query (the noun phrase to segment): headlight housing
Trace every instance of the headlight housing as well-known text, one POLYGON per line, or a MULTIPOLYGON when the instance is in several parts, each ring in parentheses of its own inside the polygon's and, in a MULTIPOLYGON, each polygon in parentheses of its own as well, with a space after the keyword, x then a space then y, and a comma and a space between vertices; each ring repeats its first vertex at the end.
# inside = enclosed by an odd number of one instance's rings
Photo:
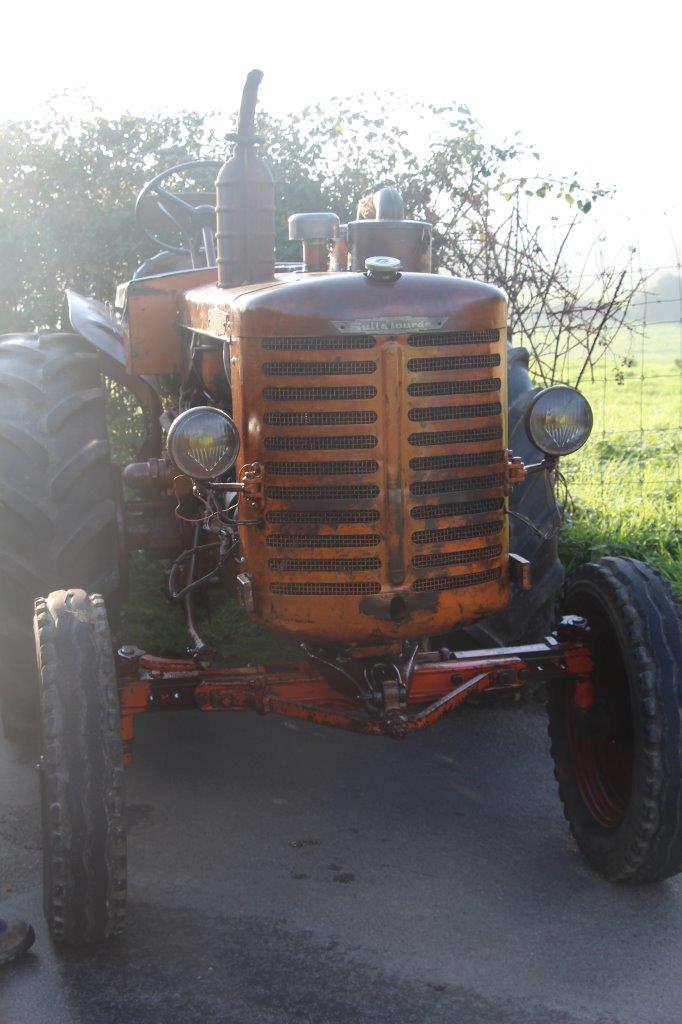
POLYGON ((593 422, 592 410, 586 398, 575 388, 563 385, 556 385, 540 391, 533 399, 527 411, 525 421, 527 433, 535 446, 545 454, 554 457, 568 455, 583 446, 591 433, 593 422))
POLYGON ((222 410, 209 406, 199 406, 184 411, 173 420, 168 433, 167 446, 171 459, 180 472, 194 479, 207 480, 214 479, 225 473, 234 463, 238 455, 240 444, 239 434, 232 418, 222 410))

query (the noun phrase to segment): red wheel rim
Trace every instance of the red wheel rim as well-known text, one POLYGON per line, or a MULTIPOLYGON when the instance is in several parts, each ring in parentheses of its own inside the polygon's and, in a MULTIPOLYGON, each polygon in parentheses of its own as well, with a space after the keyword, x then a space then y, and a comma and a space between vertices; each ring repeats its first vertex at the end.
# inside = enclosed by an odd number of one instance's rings
POLYGON ((617 828, 622 822, 629 806, 633 772, 633 738, 632 717, 627 673, 616 639, 607 627, 594 632, 594 700, 591 708, 585 709, 578 706, 575 699, 575 687, 571 687, 567 695, 567 727, 573 771, 584 804, 593 819, 601 826, 608 829, 617 828))

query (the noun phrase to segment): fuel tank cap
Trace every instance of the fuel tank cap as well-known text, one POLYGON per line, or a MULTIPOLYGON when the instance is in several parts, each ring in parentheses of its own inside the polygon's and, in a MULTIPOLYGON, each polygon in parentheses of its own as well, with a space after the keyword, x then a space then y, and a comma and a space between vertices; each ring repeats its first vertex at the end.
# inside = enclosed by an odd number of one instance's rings
POLYGON ((395 258, 386 256, 374 256, 366 258, 365 263, 365 269, 368 276, 373 279, 383 281, 390 281, 395 280, 400 276, 401 266, 401 261, 395 258))

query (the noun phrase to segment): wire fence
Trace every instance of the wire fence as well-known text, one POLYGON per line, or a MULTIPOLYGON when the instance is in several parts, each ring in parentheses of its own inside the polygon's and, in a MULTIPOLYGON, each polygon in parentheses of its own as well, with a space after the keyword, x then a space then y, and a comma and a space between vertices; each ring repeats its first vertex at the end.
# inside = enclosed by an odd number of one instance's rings
POLYGON ((682 265, 678 263, 652 268, 632 267, 633 280, 647 279, 644 286, 633 299, 625 322, 597 362, 583 378, 580 387, 592 404, 594 416, 593 434, 586 448, 564 461, 563 470, 573 505, 589 515, 618 517, 641 530, 657 531, 661 538, 679 537, 682 524, 682 265))

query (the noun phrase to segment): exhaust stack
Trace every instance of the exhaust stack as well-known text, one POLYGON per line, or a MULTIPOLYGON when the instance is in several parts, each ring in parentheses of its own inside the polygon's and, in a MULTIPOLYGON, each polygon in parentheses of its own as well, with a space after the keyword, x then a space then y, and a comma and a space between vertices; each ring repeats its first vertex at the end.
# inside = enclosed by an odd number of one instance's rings
POLYGON ((237 133, 227 137, 236 144, 233 156, 223 164, 216 182, 217 252, 218 287, 227 288, 248 283, 268 282, 274 279, 275 228, 274 223, 274 183, 268 164, 258 155, 256 147, 262 140, 254 134, 255 114, 258 90, 263 74, 261 70, 252 70, 247 77, 242 96, 237 133))

